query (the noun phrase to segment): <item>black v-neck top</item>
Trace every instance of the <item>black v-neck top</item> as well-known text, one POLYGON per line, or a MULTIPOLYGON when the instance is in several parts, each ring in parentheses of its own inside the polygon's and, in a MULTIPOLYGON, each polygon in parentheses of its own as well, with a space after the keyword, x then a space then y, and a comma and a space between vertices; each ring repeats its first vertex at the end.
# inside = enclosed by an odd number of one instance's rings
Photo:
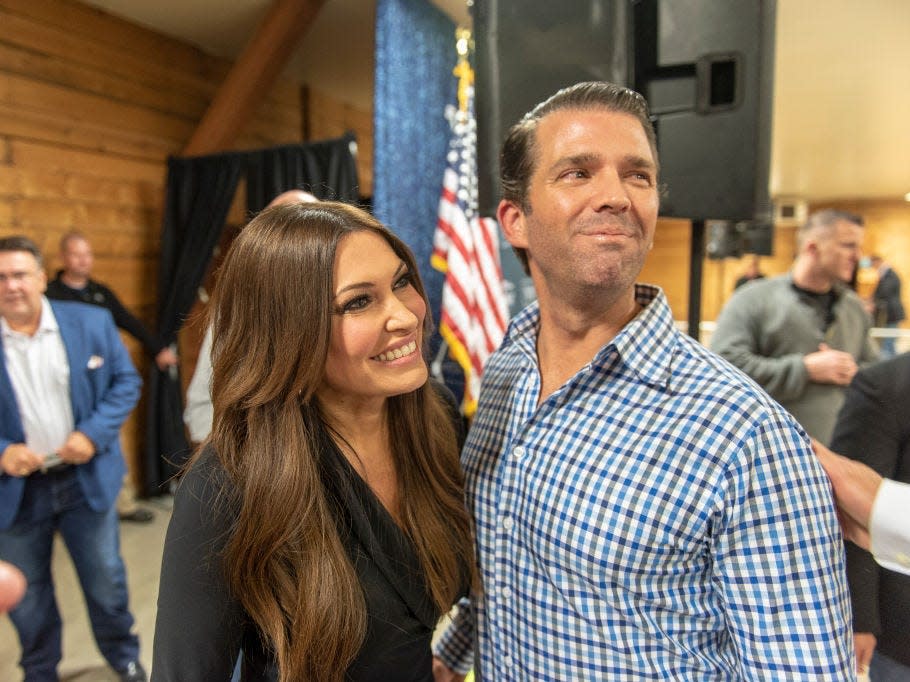
MULTIPOLYGON (((262 644, 257 630, 225 583, 221 558, 234 515, 218 494, 228 479, 210 447, 186 474, 177 491, 164 547, 153 655, 152 682, 212 682, 229 679, 239 650, 244 658, 242 681, 277 680, 277 670, 271 655, 262 644)), ((368 616, 368 628, 362 648, 347 673, 347 679, 356 682, 432 682, 431 636, 440 615, 428 594, 414 545, 324 431, 320 451, 324 485, 334 508, 341 538, 363 587, 368 616)))

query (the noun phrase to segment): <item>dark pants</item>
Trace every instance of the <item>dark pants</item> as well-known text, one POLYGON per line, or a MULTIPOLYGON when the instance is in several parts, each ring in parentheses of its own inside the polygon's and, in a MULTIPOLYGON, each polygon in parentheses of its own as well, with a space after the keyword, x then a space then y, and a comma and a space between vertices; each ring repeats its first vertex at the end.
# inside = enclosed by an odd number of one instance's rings
POLYGON ((51 572, 51 556, 55 531, 59 531, 72 558, 86 601, 95 640, 103 656, 115 670, 123 670, 130 661, 138 660, 139 646, 138 637, 131 633, 133 618, 129 611, 125 568, 120 554, 118 517, 115 506, 103 512, 95 512, 87 505, 76 477, 75 468, 55 473, 32 475, 27 479, 22 503, 12 527, 0 532, 0 558, 18 566, 26 576, 28 588, 21 602, 9 615, 18 633, 22 649, 21 665, 27 682, 57 681, 56 667, 61 659, 61 621, 56 602, 51 572))

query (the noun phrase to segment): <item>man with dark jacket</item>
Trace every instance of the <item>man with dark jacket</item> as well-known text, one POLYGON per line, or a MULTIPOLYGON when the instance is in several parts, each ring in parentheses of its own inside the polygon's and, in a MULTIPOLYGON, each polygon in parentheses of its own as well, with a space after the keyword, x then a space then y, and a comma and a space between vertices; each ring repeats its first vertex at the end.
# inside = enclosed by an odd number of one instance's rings
MULTIPOLYGON (((905 313, 901 298, 901 280, 895 271, 879 256, 875 255, 871 257, 871 265, 878 272, 878 281, 873 295, 874 311, 874 321, 876 326, 892 329, 896 329, 901 321, 905 320, 905 313)), ((881 342, 880 347, 882 359, 893 357, 896 353, 895 337, 884 337, 881 342)))
MULTIPOLYGON (((874 365, 857 373, 847 390, 845 402, 840 412, 832 441, 832 449, 869 466, 882 476, 904 483, 910 483, 910 415, 905 408, 910 394, 910 354, 902 354, 888 361, 874 365)), ((869 667, 871 680, 910 680, 910 577, 877 564, 872 553, 848 541, 846 548, 848 579, 852 596, 857 663, 860 668, 869 667)))

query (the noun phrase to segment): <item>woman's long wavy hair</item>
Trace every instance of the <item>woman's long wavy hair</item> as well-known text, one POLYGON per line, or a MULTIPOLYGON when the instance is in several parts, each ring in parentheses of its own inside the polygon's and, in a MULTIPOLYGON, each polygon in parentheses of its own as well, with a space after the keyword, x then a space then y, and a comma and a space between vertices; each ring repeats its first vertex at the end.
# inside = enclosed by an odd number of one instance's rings
MULTIPOLYGON (((281 205, 261 211, 235 240, 219 275, 212 311, 214 424, 210 439, 232 487, 224 492, 238 508, 223 560, 230 589, 260 630, 264 643, 274 652, 281 682, 304 680, 341 680, 363 642, 367 625, 366 604, 358 578, 342 543, 320 474, 319 429, 325 429, 315 395, 322 379, 330 341, 335 254, 340 241, 353 232, 370 231, 382 237, 413 273, 416 290, 426 299, 413 256, 403 242, 363 210, 339 203, 281 205)), ((442 614, 469 581, 473 555, 470 525, 464 506, 455 432, 445 404, 427 384, 411 393, 389 398, 388 430, 399 478, 400 522, 416 547, 431 598, 442 614)))

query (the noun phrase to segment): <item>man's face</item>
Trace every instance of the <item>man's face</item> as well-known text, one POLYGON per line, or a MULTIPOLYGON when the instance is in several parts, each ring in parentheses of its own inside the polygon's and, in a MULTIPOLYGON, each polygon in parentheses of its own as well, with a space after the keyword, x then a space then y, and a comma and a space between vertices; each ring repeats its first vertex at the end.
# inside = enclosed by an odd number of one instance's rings
POLYGON ((861 255, 863 228, 846 220, 839 220, 828 235, 819 237, 815 242, 817 257, 816 261, 819 274, 833 282, 837 281, 850 282, 861 255))
POLYGON ((93 264, 93 253, 90 245, 85 239, 74 238, 68 240, 61 254, 64 268, 67 274, 76 277, 85 278, 90 276, 91 271, 93 264))
POLYGON ((536 164, 528 189, 528 212, 509 202, 500 203, 499 216, 509 242, 514 246, 527 249, 531 273, 540 296, 545 290, 572 297, 602 289, 619 293, 631 289, 652 246, 659 206, 656 163, 642 125, 634 116, 601 108, 556 111, 541 119, 536 130, 536 164))
POLYGON ((42 305, 42 296, 46 287, 46 276, 33 255, 25 251, 0 252, 0 316, 6 319, 12 328, 17 329, 35 324, 40 320, 42 305))

